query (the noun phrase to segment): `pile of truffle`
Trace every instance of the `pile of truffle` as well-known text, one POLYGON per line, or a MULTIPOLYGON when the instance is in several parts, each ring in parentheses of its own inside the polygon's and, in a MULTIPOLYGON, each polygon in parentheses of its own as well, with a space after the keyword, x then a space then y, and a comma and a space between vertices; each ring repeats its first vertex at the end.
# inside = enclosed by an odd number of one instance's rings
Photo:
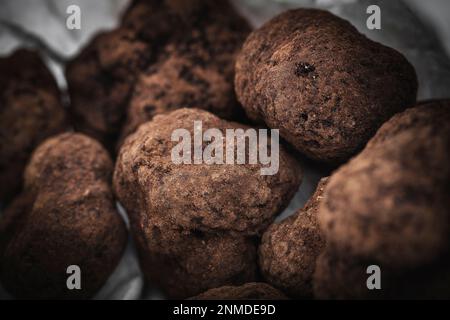
POLYGON ((70 105, 63 108, 57 86, 37 53, 23 49, 0 61, 0 196, 5 208, 0 220, 0 283, 16 298, 92 298, 118 265, 130 232, 136 246, 141 268, 148 283, 161 289, 168 298, 225 299, 349 298, 450 298, 450 247, 450 100, 416 103, 417 81, 414 69, 399 52, 363 37, 350 23, 322 10, 300 9, 283 13, 253 32, 227 1, 189 0, 139 0, 132 3, 117 29, 97 36, 66 68, 70 105), (279 129, 282 140, 279 156, 279 171, 273 175, 260 175, 261 164, 175 164, 171 158, 173 130, 185 128, 193 135, 195 121, 202 121, 203 129, 247 129, 251 127, 279 129), (273 220, 286 208, 302 181, 302 171, 297 159, 304 156, 335 169, 329 177, 323 178, 306 206, 278 224, 273 220), (82 271, 82 290, 67 289, 67 266, 78 265, 82 271), (382 290, 368 290, 366 267, 373 265, 381 268, 382 290), (116 210, 116 201, 124 207, 131 223, 129 231, 116 210))

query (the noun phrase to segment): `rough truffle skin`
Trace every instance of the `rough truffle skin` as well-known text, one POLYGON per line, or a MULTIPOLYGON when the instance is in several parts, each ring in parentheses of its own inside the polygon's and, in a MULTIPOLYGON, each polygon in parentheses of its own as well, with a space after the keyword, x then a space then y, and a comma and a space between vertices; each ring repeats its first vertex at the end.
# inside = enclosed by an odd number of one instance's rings
POLYGON ((37 53, 29 50, 22 49, 16 51, 8 57, 0 58, 0 202, 8 203, 21 189, 23 171, 34 148, 47 137, 63 131, 66 126, 66 119, 64 110, 60 102, 60 95, 56 84, 51 74, 37 53))
POLYGON ((93 137, 102 142, 110 151, 114 150, 117 138, 126 115, 129 98, 138 74, 157 59, 158 47, 164 44, 174 25, 176 16, 167 9, 164 1, 134 1, 123 17, 121 25, 117 29, 99 34, 66 66, 66 75, 71 102, 71 114, 76 130, 93 137))
POLYGON ((280 129, 280 135, 293 145, 296 149, 313 159, 331 163, 344 161, 361 149, 382 123, 398 112, 414 104, 418 85, 414 69, 402 55, 396 51, 368 39, 357 31, 350 23, 335 16, 329 12, 311 9, 299 9, 282 13, 251 34, 246 41, 236 63, 235 85, 237 96, 250 118, 259 122, 265 122, 268 127, 280 129))
POLYGON ((218 288, 211 289, 201 294, 194 297, 190 298, 190 300, 286 300, 287 298, 283 293, 276 289, 265 283, 252 282, 239 286, 225 286, 218 288))
POLYGON ((183 15, 187 30, 182 29, 174 33, 166 46, 162 50, 157 62, 139 76, 129 104, 127 122, 121 136, 125 136, 132 132, 141 124, 152 119, 154 115, 174 110, 182 107, 199 108, 207 110, 221 117, 228 119, 235 119, 241 116, 241 109, 236 100, 233 81, 234 77, 234 61, 241 46, 250 31, 250 27, 234 10, 228 2, 223 0, 214 2, 202 1, 194 1, 193 7, 197 6, 197 10, 183 15))
POLYGON ((3 285, 10 293, 19 298, 58 299, 91 298, 105 282, 118 263, 125 245, 127 236, 125 226, 116 210, 110 183, 113 166, 108 154, 99 143, 81 134, 65 133, 47 140, 36 149, 26 169, 25 178, 25 190, 7 210, 0 224, 1 235, 0 240, 0 278, 3 285), (68 290, 66 285, 67 275, 66 270, 69 265, 78 265, 81 269, 81 290, 68 290))
POLYGON ((238 284, 256 280, 257 276, 256 253, 257 246, 254 237, 237 236, 225 231, 205 232, 195 229, 183 228, 163 217, 152 218, 142 217, 140 221, 133 218, 131 224, 137 247, 141 268, 149 283, 162 289, 169 298, 186 298, 208 289, 228 284, 238 284))
POLYGON ((259 264, 261 272, 266 281, 289 295, 289 296, 299 298, 312 297, 312 278, 315 268, 317 258, 323 250, 325 246, 325 241, 321 233, 317 220, 317 215, 318 205, 323 198, 323 189, 326 184, 327 178, 323 178, 320 182, 315 192, 305 206, 293 215, 279 223, 272 224, 263 235, 261 244, 259 248, 259 264))
POLYGON ((413 268, 430 263, 438 258, 448 250, 449 237, 450 179, 450 101, 429 102, 407 110, 393 117, 383 125, 365 149, 345 165, 339 168, 330 178, 324 192, 325 199, 319 207, 318 218, 327 242, 337 249, 362 258, 371 259, 391 268, 413 268))
POLYGON ((246 23, 234 10, 228 1, 186 0, 134 1, 123 17, 121 26, 115 30, 98 35, 68 66, 66 72, 72 104, 72 111, 77 130, 88 134, 103 142, 110 150, 114 149, 119 136, 124 137, 135 130, 139 124, 151 119, 155 114, 183 107, 197 107, 210 110, 221 116, 234 117, 241 109, 235 97, 233 85, 235 57, 250 29, 246 23))
POLYGON ((71 102, 71 116, 76 130, 95 138, 112 150, 118 135, 118 131, 123 121, 127 104, 137 72, 147 64, 152 54, 150 46, 146 43, 138 39, 134 31, 124 28, 97 35, 87 47, 73 60, 66 67, 66 75, 71 102))
POLYGON ((234 58, 245 37, 244 33, 237 33, 223 30, 220 25, 214 25, 214 29, 210 25, 207 30, 213 29, 205 35, 201 28, 193 30, 189 39, 167 45, 159 61, 153 65, 140 75, 134 88, 127 112, 127 119, 121 135, 125 137, 136 130, 139 125, 151 119, 156 115, 184 107, 189 108, 200 108, 211 112, 226 119, 239 119, 243 114, 242 110, 236 99, 233 84, 234 71, 229 66, 234 65, 234 58), (215 49, 205 47, 202 41, 216 47, 215 49), (226 34, 220 38, 220 33, 226 34))
POLYGON ((194 121, 202 121, 203 129, 216 128, 224 132, 225 128, 247 128, 242 125, 222 120, 208 112, 197 109, 180 109, 173 112, 155 117, 152 121, 142 124, 137 131, 126 139, 120 151, 116 165, 113 182, 115 193, 129 214, 143 269, 147 278, 157 282, 170 298, 184 298, 196 295, 208 289, 229 284, 241 284, 255 279, 256 267, 256 245, 253 237, 261 233, 272 221, 274 217, 285 207, 299 185, 301 173, 297 163, 280 148, 280 171, 273 176, 260 176, 260 165, 174 164, 171 159, 171 149, 179 143, 171 140, 171 135, 174 129, 184 128, 193 134, 194 121))

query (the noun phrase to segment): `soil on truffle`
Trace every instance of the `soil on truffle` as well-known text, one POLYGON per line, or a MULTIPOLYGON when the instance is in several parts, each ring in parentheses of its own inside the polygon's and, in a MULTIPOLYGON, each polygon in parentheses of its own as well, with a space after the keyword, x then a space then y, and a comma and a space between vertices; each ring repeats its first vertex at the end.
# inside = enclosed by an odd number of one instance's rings
POLYGON ((450 108, 450 101, 443 100, 423 103, 394 116, 381 127, 362 152, 332 174, 324 191, 324 199, 319 206, 318 219, 329 249, 318 261, 314 279, 315 293, 319 298, 374 297, 446 297, 449 293, 447 265, 449 248, 450 206, 450 108), (365 268, 372 263, 381 267, 384 290, 378 293, 367 293, 365 268))
MULTIPOLYGON (((256 238, 273 221, 274 217, 284 209, 300 184, 301 171, 295 160, 281 148, 279 155, 279 172, 273 175, 261 175, 261 164, 176 164, 171 160, 172 149, 180 143, 171 139, 172 132, 176 129, 186 129, 193 137, 195 121, 202 121, 202 129, 216 128, 225 134, 225 129, 248 128, 243 125, 223 120, 206 111, 195 109, 180 109, 171 113, 160 115, 143 125, 125 140, 118 157, 114 177, 114 189, 117 196, 128 212, 136 241, 143 271, 147 278, 157 283, 170 297, 181 298, 191 297, 208 289, 225 285, 237 285, 256 280, 256 238)), ((203 142, 204 149, 208 143, 203 142)))
POLYGON ((175 0, 163 1, 135 1, 125 13, 119 28, 96 36, 92 41, 74 60, 69 63, 66 72, 72 105, 71 109, 74 121, 78 130, 94 137, 106 145, 112 151, 116 149, 117 139, 120 145, 126 136, 131 133, 141 124, 152 119, 154 115, 184 107, 193 107, 205 109, 227 118, 241 117, 243 113, 235 98, 233 84, 235 55, 251 29, 226 0, 213 1, 201 0, 179 1, 175 0))
POLYGON ((106 150, 96 141, 81 134, 66 133, 48 139, 36 149, 26 169, 25 178, 25 190, 11 205, 4 214, 0 223, 0 282, 16 298, 43 299, 68 299, 91 298, 105 282, 116 266, 121 256, 127 240, 127 232, 124 224, 117 212, 111 189, 111 180, 113 165, 106 150), (81 290, 69 290, 66 283, 69 276, 67 270, 72 264, 81 268, 81 290))
POLYGON ((252 120, 264 123, 269 127, 280 129, 280 135, 294 146, 298 151, 315 160, 330 163, 341 163, 362 149, 381 124, 395 114, 415 104, 418 84, 415 71, 411 64, 397 51, 370 40, 360 33, 348 22, 328 12, 314 9, 298 9, 285 12, 277 16, 250 34, 245 42, 236 62, 235 86, 237 95, 247 114, 252 120))
POLYGON ((319 183, 315 192, 306 204, 304 208, 299 209, 296 213, 279 223, 272 224, 263 235, 261 244, 259 248, 259 264, 261 272, 265 280, 270 284, 286 293, 291 297, 302 298, 312 298, 312 278, 315 268, 317 258, 323 250, 325 246, 325 241, 321 233, 317 220, 317 212, 319 203, 323 200, 323 190, 326 184, 327 178, 323 178, 319 183))
POLYGON ((430 262, 448 249, 448 239, 450 220, 449 212, 450 176, 450 105, 449 101, 427 103, 407 110, 395 116, 383 125, 364 151, 336 171, 330 178, 325 191, 325 200, 320 207, 318 217, 328 242, 350 254, 369 258, 397 267, 413 267, 430 262))

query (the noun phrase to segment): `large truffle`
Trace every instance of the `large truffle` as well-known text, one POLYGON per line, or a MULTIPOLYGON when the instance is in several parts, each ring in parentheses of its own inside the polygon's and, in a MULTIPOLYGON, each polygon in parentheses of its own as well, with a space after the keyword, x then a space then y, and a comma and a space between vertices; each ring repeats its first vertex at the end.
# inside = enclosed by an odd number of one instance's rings
POLYGON ((238 98, 250 118, 256 121, 264 122, 271 128, 279 128, 281 136, 293 145, 297 150, 314 159, 327 162, 339 162, 347 159, 361 149, 382 123, 398 112, 414 104, 418 85, 414 69, 402 55, 396 51, 368 39, 357 31, 350 23, 325 11, 310 9, 299 9, 282 13, 252 33, 247 39, 237 59, 235 85, 238 98))
MULTIPOLYGON (((253 238, 264 230, 272 221, 275 215, 285 207, 300 183, 300 171, 297 163, 281 148, 279 154, 279 172, 273 175, 261 175, 261 164, 176 164, 171 159, 172 150, 179 142, 170 140, 174 129, 186 129, 189 134, 194 135, 194 121, 201 121, 203 130, 216 128, 225 134, 225 129, 247 128, 242 125, 222 120, 208 112, 196 109, 181 109, 158 117, 140 126, 137 131, 126 139, 119 153, 114 176, 114 190, 129 214, 143 269, 147 278, 157 282, 170 297, 185 298, 214 287, 230 284, 241 284, 255 279, 256 265, 256 245, 253 238)), ((201 147, 207 147, 205 141, 201 147)))
POLYGON ((0 202, 7 202, 21 190, 23 171, 34 148, 44 139, 65 129, 65 113, 60 101, 59 91, 51 74, 37 53, 29 50, 22 49, 14 52, 10 57, 0 58, 0 202))
POLYGON ((194 300, 283 300, 288 299, 283 293, 276 289, 265 283, 254 283, 247 283, 243 285, 239 286, 225 286, 218 288, 211 289, 190 299, 194 300))
POLYGON ((287 293, 290 297, 312 297, 312 278, 315 268, 317 258, 324 248, 325 242, 321 234, 317 220, 317 216, 318 204, 322 201, 323 191, 327 178, 323 178, 320 182, 315 192, 305 206, 293 215, 281 222, 272 224, 263 235, 261 244, 259 248, 259 263, 262 274, 267 282, 287 293))
POLYGON ((134 1, 123 17, 121 26, 117 29, 97 36, 68 67, 66 72, 72 104, 72 110, 77 129, 97 138, 112 150, 120 133, 124 137, 135 130, 139 124, 151 119, 155 114, 183 107, 197 107, 210 110, 222 116, 231 117, 238 113, 239 108, 234 93, 233 84, 235 56, 250 29, 243 19, 238 15, 226 0, 215 1, 197 0, 180 1, 176 0, 154 1, 134 1), (127 118, 125 129, 121 129, 127 118))
POLYGON ((450 201, 450 101, 428 102, 393 117, 383 125, 365 149, 345 165, 339 168, 330 178, 324 192, 325 200, 320 204, 318 217, 321 227, 328 243, 343 252, 366 259, 371 259, 391 268, 408 269, 431 263, 449 249, 450 201))
POLYGON ((17 298, 85 298, 92 297, 104 283, 114 269, 120 258, 126 242, 126 230, 123 222, 116 210, 111 190, 112 163, 106 151, 95 141, 81 134, 66 133, 47 140, 36 149, 26 170, 25 177, 25 192, 9 207, 0 223, 0 278, 4 287, 17 298), (69 290, 65 282, 69 276, 66 271, 70 265, 78 265, 81 270, 81 290, 69 290))

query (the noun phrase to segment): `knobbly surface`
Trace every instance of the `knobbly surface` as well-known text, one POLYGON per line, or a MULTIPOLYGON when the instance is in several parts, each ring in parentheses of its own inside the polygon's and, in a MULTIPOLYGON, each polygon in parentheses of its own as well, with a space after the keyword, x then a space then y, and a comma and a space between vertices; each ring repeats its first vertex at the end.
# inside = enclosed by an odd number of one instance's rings
POLYGON ((233 81, 235 56, 250 30, 248 25, 225 0, 211 2, 203 0, 175 1, 140 1, 133 3, 125 13, 120 27, 98 36, 72 61, 68 65, 66 72, 75 122, 78 129, 100 140, 110 149, 114 149, 117 138, 121 136, 120 143, 141 124, 151 119, 154 115, 184 107, 194 107, 208 110, 226 118, 233 118, 239 116, 239 107, 234 94, 233 81))
POLYGON ((16 297, 27 298, 48 298, 53 299, 90 298, 102 287, 119 261, 126 243, 127 235, 124 223, 117 213, 111 190, 112 163, 107 153, 98 142, 81 134, 65 133, 47 140, 34 152, 25 174, 25 190, 7 210, 0 226, 0 278, 4 287, 16 297), (69 265, 78 265, 82 271, 82 290, 68 290, 66 285, 67 275, 66 271, 69 265))
POLYGON ((323 299, 365 299, 369 298, 420 299, 443 299, 450 295, 448 288, 449 274, 448 269, 449 187, 450 175, 448 167, 450 144, 449 125, 450 105, 448 99, 423 103, 396 115, 383 125, 369 142, 364 151, 334 173, 325 188, 324 199, 319 207, 319 219, 328 247, 318 258, 313 279, 315 297, 323 299), (380 266, 383 275, 382 290, 366 290, 367 267, 371 265, 380 266))
POLYGON ((308 298, 312 297, 312 278, 316 264, 316 259, 323 250, 325 246, 325 241, 321 233, 317 220, 317 212, 319 203, 323 200, 323 190, 326 184, 327 178, 323 178, 319 183, 316 191, 307 203, 304 208, 300 209, 294 214, 281 222, 272 224, 264 233, 259 248, 259 263, 260 269, 264 278, 269 283, 283 291, 291 297, 304 298, 308 298))
POLYGON ((139 250, 144 261, 144 273, 161 285, 170 296, 189 297, 218 285, 237 284, 253 280, 256 266, 256 245, 251 238, 261 233, 286 206, 298 187, 301 179, 300 168, 294 159, 281 148, 279 172, 271 176, 262 176, 260 172, 261 164, 226 165, 190 164, 173 164, 170 151, 178 142, 171 141, 171 134, 175 129, 184 128, 193 134, 194 120, 202 120, 203 130, 214 128, 221 130, 247 127, 220 119, 210 113, 196 109, 181 109, 168 114, 157 116, 154 120, 143 125, 132 135, 126 139, 119 153, 114 176, 114 190, 129 214, 139 250), (166 269, 167 275, 160 276, 161 268, 155 267, 162 258, 171 262, 171 267, 166 269), (247 265, 247 271, 238 275, 243 270, 242 265, 247 265), (181 272, 187 272, 190 276, 180 277, 181 272), (190 248, 190 254, 186 254, 185 246, 190 248), (203 259, 210 259, 209 263, 202 264, 203 259), (152 263, 145 263, 146 259, 151 259, 152 263), (193 263, 188 264, 182 256, 193 263), (198 284, 191 287, 191 282, 198 284))
POLYGON ((361 149, 382 123, 394 114, 414 104, 416 100, 417 80, 414 69, 404 57, 396 51, 368 39, 357 31, 350 23, 325 11, 309 9, 298 9, 286 12, 274 18, 252 33, 247 39, 237 59, 235 85, 238 98, 251 119, 264 123, 271 128, 279 128, 281 136, 293 145, 297 150, 313 159, 332 163, 344 161, 361 149))

